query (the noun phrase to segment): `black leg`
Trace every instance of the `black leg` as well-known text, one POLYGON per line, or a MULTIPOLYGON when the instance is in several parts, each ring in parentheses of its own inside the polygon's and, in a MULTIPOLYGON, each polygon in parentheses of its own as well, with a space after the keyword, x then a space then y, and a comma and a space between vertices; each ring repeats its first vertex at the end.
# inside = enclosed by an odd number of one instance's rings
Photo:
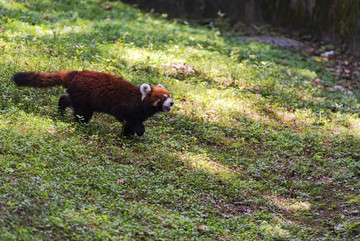
POLYGON ((142 136, 144 134, 145 130, 145 129, 144 125, 140 122, 126 122, 125 120, 123 127, 123 136, 131 136, 135 134, 135 132, 138 136, 142 136))
POLYGON ((144 134, 145 130, 145 128, 142 122, 136 122, 133 126, 135 131, 138 136, 142 136, 144 134))
POLYGON ((88 123, 90 120, 93 114, 93 110, 91 108, 84 104, 73 103, 73 107, 74 111, 75 121, 79 123, 88 123))
POLYGON ((69 94, 65 94, 61 95, 58 102, 58 106, 60 115, 64 116, 65 110, 67 107, 71 107, 72 106, 71 99, 69 94))
POLYGON ((133 126, 125 121, 124 121, 122 133, 122 135, 127 137, 132 136, 135 134, 135 130, 134 130, 133 126))
POLYGON ((88 111, 90 112, 84 113, 74 112, 75 116, 75 121, 79 123, 88 123, 92 117, 93 113, 93 112, 88 111))

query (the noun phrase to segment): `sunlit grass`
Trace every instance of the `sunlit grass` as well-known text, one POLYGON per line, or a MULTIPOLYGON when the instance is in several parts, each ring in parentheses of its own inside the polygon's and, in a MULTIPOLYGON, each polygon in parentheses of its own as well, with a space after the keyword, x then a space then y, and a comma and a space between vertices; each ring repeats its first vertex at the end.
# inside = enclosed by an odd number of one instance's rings
MULTIPOLYGON (((11 112, 0 116, 0 129, 3 131, 7 131, 21 134, 22 135, 27 136, 31 135, 32 136, 44 135, 53 134, 57 134, 57 127, 51 119, 32 115, 15 109, 11 112)), ((65 124, 66 128, 69 126, 65 124)))
POLYGON ((345 95, 340 92, 327 92, 323 86, 313 84, 313 79, 319 78, 330 87, 335 80, 325 69, 326 62, 317 62, 310 55, 279 50, 268 45, 253 42, 245 44, 223 36, 218 28, 209 29, 180 19, 167 19, 166 14, 151 14, 117 1, 106 2, 95 0, 73 1, 2 1, 0 5, 1 18, 0 23, 0 169, 3 173, 0 182, 0 240, 64 240, 68 239, 133 240, 293 240, 335 239, 340 236, 351 239, 358 237, 356 223, 358 192, 360 122, 358 92, 353 95, 345 95), (121 125, 114 118, 97 113, 86 127, 74 124, 71 110, 63 118, 57 114, 57 98, 66 91, 61 87, 49 89, 17 88, 12 82, 11 75, 18 71, 36 71, 47 72, 84 69, 97 70, 121 76, 137 85, 144 83, 163 84, 172 94, 175 105, 170 113, 159 113, 145 123, 145 136, 123 139, 119 136, 121 125))
POLYGON ((268 199, 271 204, 284 211, 285 212, 302 212, 310 210, 311 206, 312 205, 308 202, 290 200, 282 197, 271 195, 264 198, 268 199))
POLYGON ((286 239, 290 237, 289 231, 288 231, 281 227, 281 225, 273 225, 266 222, 263 222, 262 224, 261 222, 260 229, 263 233, 264 232, 271 237, 275 238, 286 239))
POLYGON ((194 169, 198 171, 205 171, 220 178, 221 180, 228 181, 232 181, 234 182, 241 174, 241 170, 235 170, 231 169, 225 165, 218 162, 212 160, 204 154, 198 154, 196 155, 192 153, 183 153, 182 152, 181 157, 185 165, 192 169, 194 169))

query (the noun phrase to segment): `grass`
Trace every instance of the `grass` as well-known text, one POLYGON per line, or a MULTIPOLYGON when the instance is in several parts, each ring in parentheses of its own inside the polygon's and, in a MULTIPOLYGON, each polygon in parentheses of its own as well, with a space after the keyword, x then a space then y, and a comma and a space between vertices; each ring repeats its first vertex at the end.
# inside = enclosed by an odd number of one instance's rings
POLYGON ((26 0, 12 1, 0 0, 0 86, 0 240, 288 240, 355 240, 360 238, 360 182, 360 147, 359 88, 355 85, 351 96, 339 92, 328 92, 321 86, 313 84, 313 79, 320 78, 327 86, 334 86, 337 80, 326 68, 331 62, 322 62, 308 54, 283 51, 264 44, 236 42, 215 28, 209 29, 184 21, 167 19, 165 15, 154 15, 117 1, 106 2, 97 0, 71 1, 26 0), (57 114, 57 99, 65 90, 59 87, 50 89, 18 88, 11 81, 12 74, 19 71, 33 71, 46 72, 83 69, 102 71, 121 76, 138 85, 143 83, 162 84, 173 94, 176 105, 171 113, 160 113, 146 122, 145 136, 128 139, 119 138, 121 124, 108 115, 96 114, 87 126, 74 125, 70 109, 64 118, 57 114))

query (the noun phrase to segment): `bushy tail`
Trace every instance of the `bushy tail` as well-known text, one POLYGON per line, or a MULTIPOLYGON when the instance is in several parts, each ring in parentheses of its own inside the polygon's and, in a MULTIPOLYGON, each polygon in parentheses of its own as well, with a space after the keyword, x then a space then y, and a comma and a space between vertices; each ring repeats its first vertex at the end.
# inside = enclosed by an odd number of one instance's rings
POLYGON ((19 72, 14 74, 13 77, 13 81, 14 81, 16 85, 20 86, 41 87, 50 87, 60 85, 67 87, 68 84, 77 72, 78 71, 60 72, 62 71, 58 72, 47 74, 35 72, 19 72))

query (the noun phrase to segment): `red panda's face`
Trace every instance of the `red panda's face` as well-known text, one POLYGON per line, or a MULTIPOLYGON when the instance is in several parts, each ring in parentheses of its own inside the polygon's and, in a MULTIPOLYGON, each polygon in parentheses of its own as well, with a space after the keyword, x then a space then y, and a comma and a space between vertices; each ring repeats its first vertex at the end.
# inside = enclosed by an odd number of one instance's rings
POLYGON ((170 111, 170 107, 173 106, 174 102, 172 101, 171 96, 168 90, 167 90, 161 85, 151 87, 147 84, 144 84, 140 86, 140 90, 142 94, 142 100, 148 102, 151 106, 158 107, 163 111, 166 112, 170 111))

